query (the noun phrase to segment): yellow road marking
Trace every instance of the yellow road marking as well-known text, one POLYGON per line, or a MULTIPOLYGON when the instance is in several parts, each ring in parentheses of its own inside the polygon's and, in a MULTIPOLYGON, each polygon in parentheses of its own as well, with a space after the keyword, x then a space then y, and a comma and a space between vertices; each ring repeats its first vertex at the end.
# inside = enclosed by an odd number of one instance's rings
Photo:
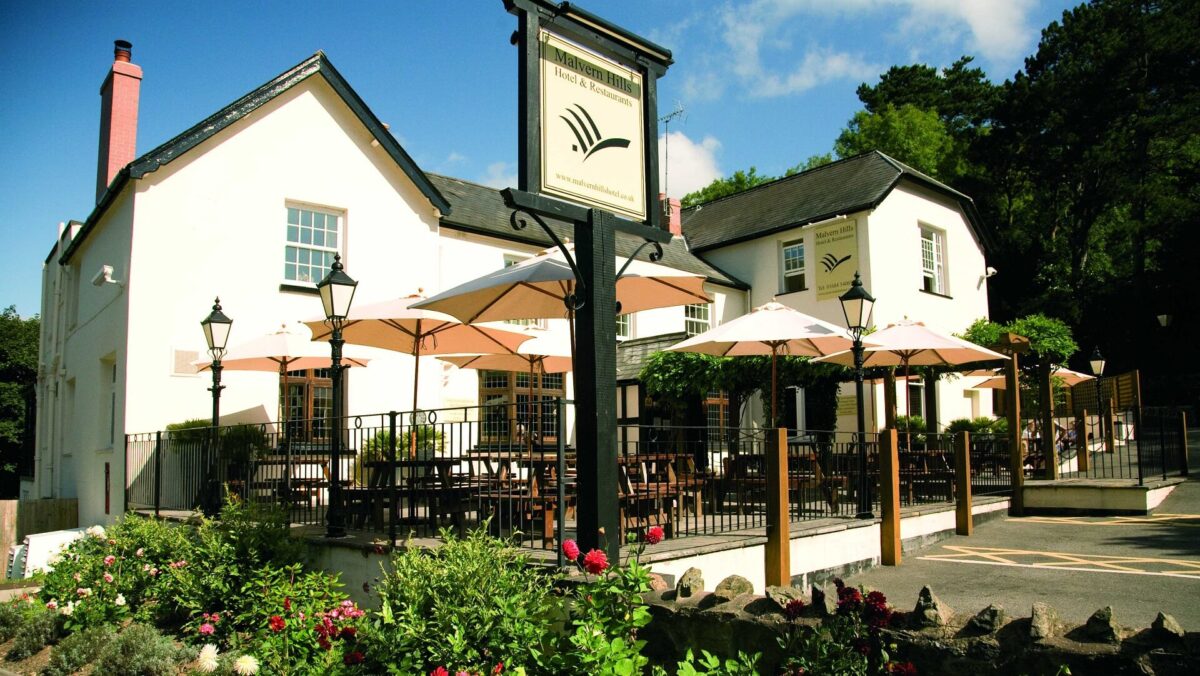
POLYGON ((943 546, 948 553, 926 555, 918 559, 958 563, 967 563, 1061 570, 1152 575, 1200 579, 1200 561, 1151 557, 1080 554, 1007 548, 943 546))
POLYGON ((1200 527, 1200 515, 1188 514, 1170 514, 1165 513, 1145 516, 1082 517, 1068 517, 1035 516, 1012 520, 1013 523, 1100 526, 1148 525, 1159 524, 1187 527, 1200 527))

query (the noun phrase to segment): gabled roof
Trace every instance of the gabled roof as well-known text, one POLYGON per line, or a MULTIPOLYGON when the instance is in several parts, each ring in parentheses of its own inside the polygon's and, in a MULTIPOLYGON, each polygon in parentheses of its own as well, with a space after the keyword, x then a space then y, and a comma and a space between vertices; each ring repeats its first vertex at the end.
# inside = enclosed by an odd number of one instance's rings
POLYGON ((760 185, 745 191, 687 209, 682 216, 684 233, 693 251, 698 252, 728 245, 848 214, 872 209, 878 206, 902 180, 911 181, 959 202, 970 226, 985 246, 991 246, 971 198, 913 168, 878 151, 871 151, 760 185))
MULTIPOLYGON (((534 223, 519 232, 513 228, 509 219, 513 210, 505 205, 503 197, 497 189, 455 178, 430 173, 429 177, 440 192, 448 198, 453 208, 451 212, 442 216, 441 227, 542 247, 549 247, 553 245, 549 237, 534 223)), ((663 245, 664 256, 659 263, 683 271, 703 275, 710 282, 739 289, 749 289, 748 285, 691 254, 682 238, 676 237, 663 245)), ((617 255, 630 256, 641 243, 640 239, 618 232, 616 239, 617 255)), ((559 238, 573 238, 573 226, 566 222, 546 219, 559 238)))
POLYGON ((138 179, 177 159, 193 148, 240 120, 308 78, 319 73, 401 169, 441 213, 448 213, 451 207, 425 174, 376 117, 328 59, 322 51, 318 52, 178 135, 136 159, 118 173, 77 235, 60 258, 60 263, 65 263, 90 232, 111 203, 131 178, 138 179))

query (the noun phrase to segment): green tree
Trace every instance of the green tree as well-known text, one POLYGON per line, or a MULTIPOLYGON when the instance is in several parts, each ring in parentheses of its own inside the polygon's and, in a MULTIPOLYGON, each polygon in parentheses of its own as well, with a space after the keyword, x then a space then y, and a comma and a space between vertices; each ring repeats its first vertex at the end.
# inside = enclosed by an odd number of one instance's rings
POLYGON ((878 112, 858 111, 834 143, 834 149, 838 156, 846 157, 874 150, 878 150, 936 178, 944 176, 955 176, 963 172, 961 153, 957 151, 955 141, 936 112, 921 109, 908 103, 897 108, 888 103, 878 112))
POLYGON ((774 180, 774 177, 758 174, 756 168, 752 166, 748 171, 737 170, 729 177, 716 179, 707 186, 684 196, 681 201, 681 205, 685 208, 708 202, 747 190, 758 185, 774 180))
POLYGON ((988 80, 981 68, 970 67, 974 57, 962 56, 950 66, 941 70, 922 64, 892 67, 881 75, 879 83, 875 85, 861 84, 856 92, 868 113, 880 113, 889 106, 898 108, 908 105, 927 111, 935 111, 954 137, 965 140, 985 133, 999 101, 1002 90, 988 80))
POLYGON ((38 347, 40 322, 37 317, 23 319, 18 315, 14 306, 10 305, 0 313, 0 451, 5 479, 0 484, 8 484, 15 470, 26 428, 26 403, 32 395, 37 375, 38 347))

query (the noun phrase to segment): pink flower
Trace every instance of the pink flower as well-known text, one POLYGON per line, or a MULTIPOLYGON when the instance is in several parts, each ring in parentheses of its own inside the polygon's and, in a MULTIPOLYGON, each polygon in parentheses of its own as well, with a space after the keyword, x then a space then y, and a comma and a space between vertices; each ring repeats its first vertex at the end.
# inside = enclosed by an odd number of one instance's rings
POLYGON ((566 558, 572 562, 577 561, 580 554, 580 550, 576 541, 568 539, 562 543, 562 550, 566 558))
POLYGON ((58 604, 56 600, 52 599, 46 603, 46 608, 49 610, 55 610, 58 608, 58 604))
POLYGON ((598 575, 602 573, 607 569, 609 564, 606 555, 602 550, 593 549, 585 555, 583 563, 584 568, 590 573, 598 575))
POLYGON ((114 579, 114 578, 111 574, 106 572, 105 574, 104 572, 103 578, 106 583, 112 583, 114 579))
POLYGON ((198 630, 201 635, 208 636, 213 634, 216 628, 211 624, 206 622, 199 626, 198 630))
POLYGON ((430 672, 430 676, 449 676, 449 673, 446 668, 442 666, 438 666, 437 668, 430 672))
POLYGON ((144 556, 144 548, 138 548, 135 553, 136 557, 140 558, 144 556))
POLYGON ((117 558, 113 555, 109 555, 104 557, 103 561, 105 566, 112 566, 115 562, 117 558))
POLYGON ((283 608, 285 612, 289 612, 291 609, 291 604, 290 597, 285 597, 283 604, 283 608))
POLYGON ((211 622, 215 624, 220 622, 220 615, 217 613, 213 613, 211 616, 211 622))
POLYGON ((664 537, 664 531, 662 527, 658 526, 652 526, 646 531, 645 538, 646 542, 651 545, 655 545, 661 542, 664 537))
POLYGON ((149 571, 149 572, 152 577, 154 577, 158 575, 160 570, 155 567, 149 571))
POLYGON ((77 582, 81 582, 81 574, 77 572, 73 575, 73 579, 77 582))

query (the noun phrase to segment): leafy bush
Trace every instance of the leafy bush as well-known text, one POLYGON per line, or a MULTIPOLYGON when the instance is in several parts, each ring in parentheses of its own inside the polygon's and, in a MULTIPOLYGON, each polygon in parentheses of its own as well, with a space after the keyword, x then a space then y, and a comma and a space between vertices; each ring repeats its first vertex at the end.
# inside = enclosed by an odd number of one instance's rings
POLYGON ((1007 420, 1002 418, 978 417, 973 419, 961 418, 950 421, 947 425, 946 430, 947 433, 956 434, 962 431, 966 431, 972 434, 993 434, 1002 433, 1007 430, 1007 420), (996 429, 998 426, 1003 427, 1003 431, 998 432, 996 429))
POLYGON ((834 581, 838 594, 837 615, 814 628, 800 625, 797 621, 806 605, 800 600, 790 602, 785 612, 789 620, 788 627, 778 640, 785 657, 784 666, 786 673, 819 674, 835 674, 849 676, 860 676, 891 674, 917 674, 911 663, 900 663, 893 660, 880 636, 881 630, 902 620, 904 615, 893 610, 882 593, 846 586, 836 577, 834 581))
POLYGON ((49 664, 42 672, 42 676, 70 676, 96 660, 103 648, 114 638, 115 632, 113 628, 108 626, 101 626, 72 634, 60 641, 52 650, 49 664))
MULTIPOLYGON (((684 660, 677 663, 675 672, 677 676, 757 676, 760 672, 757 664, 761 657, 761 653, 756 653, 749 655, 740 650, 736 659, 727 659, 723 660, 703 649, 702 656, 697 659, 690 648, 684 660)), ((661 667, 655 667, 655 676, 665 676, 666 670, 661 667)))
POLYGON ((6 642, 15 636, 20 629, 24 620, 24 616, 21 609, 18 605, 19 601, 13 601, 0 604, 0 642, 6 642))
POLYGON ((150 626, 136 623, 130 625, 104 647, 95 663, 94 673, 109 676, 175 676, 178 672, 178 664, 187 658, 183 650, 177 647, 172 640, 150 626))
POLYGON ((897 415, 895 421, 896 429, 902 432, 921 433, 926 431, 926 422, 923 417, 916 415, 909 416, 905 415, 897 415))
POLYGON ((393 554, 391 572, 386 572, 377 588, 382 604, 364 638, 370 673, 428 673, 439 665, 454 673, 460 670, 489 673, 498 662, 503 662, 506 669, 524 666, 533 671, 552 647, 555 635, 554 618, 560 614, 558 601, 553 594, 552 580, 533 569, 523 553, 490 536, 481 528, 460 539, 445 530, 442 535, 445 544, 433 551, 411 547, 393 554))
POLYGON ((60 627, 58 613, 44 608, 35 604, 24 604, 29 610, 22 613, 23 620, 7 655, 8 659, 16 661, 23 660, 41 651, 44 647, 53 643, 58 638, 60 627))

